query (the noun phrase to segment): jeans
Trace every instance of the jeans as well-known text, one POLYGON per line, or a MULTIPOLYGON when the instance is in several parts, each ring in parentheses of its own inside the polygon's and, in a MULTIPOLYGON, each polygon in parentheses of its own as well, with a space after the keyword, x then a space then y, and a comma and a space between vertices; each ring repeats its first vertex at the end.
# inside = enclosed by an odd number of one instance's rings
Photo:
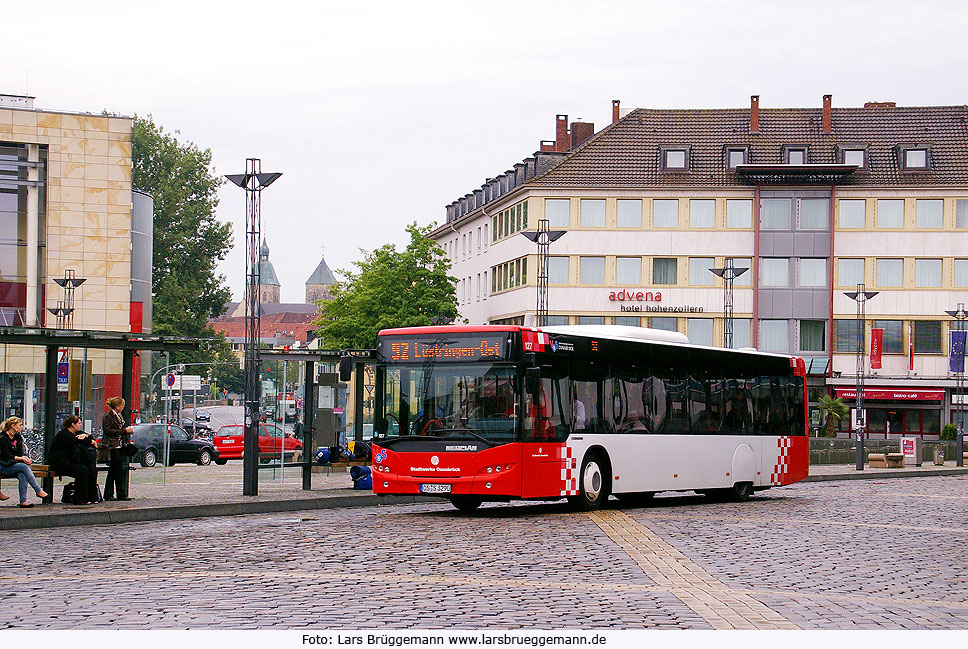
POLYGON ((27 489, 28 483, 38 495, 42 490, 28 465, 20 461, 8 466, 0 466, 0 476, 5 477, 17 477, 19 484, 20 503, 27 503, 27 489))

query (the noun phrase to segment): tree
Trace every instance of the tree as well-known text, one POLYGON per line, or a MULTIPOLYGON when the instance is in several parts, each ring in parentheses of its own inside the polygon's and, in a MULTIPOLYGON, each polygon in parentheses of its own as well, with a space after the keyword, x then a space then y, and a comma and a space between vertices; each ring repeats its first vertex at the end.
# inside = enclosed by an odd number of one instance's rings
POLYGON ((824 417, 824 436, 831 437, 836 436, 834 430, 836 422, 848 416, 850 411, 841 398, 835 397, 828 395, 821 395, 818 400, 818 408, 824 417))
POLYGON ((421 228, 414 222, 406 228, 411 240, 402 253, 392 244, 387 244, 371 252, 361 250, 364 259, 353 263, 359 271, 337 270, 340 277, 330 288, 333 300, 320 302, 320 314, 315 323, 323 347, 331 349, 375 347, 379 330, 383 328, 428 325, 439 316, 452 319, 457 317, 457 303, 454 284, 456 280, 448 274, 450 263, 439 244, 427 237, 434 225, 421 228))
MULTIPOLYGON (((224 312, 231 295, 225 284, 225 277, 215 273, 216 263, 225 257, 231 245, 231 225, 217 220, 215 210, 218 203, 217 192, 222 180, 211 167, 212 151, 178 141, 179 132, 169 133, 148 118, 135 117, 132 132, 132 186, 151 195, 154 201, 153 254, 153 301, 152 332, 158 334, 205 338, 216 337, 208 321, 224 312)), ((173 354, 173 361, 215 361, 216 351, 212 349, 202 354, 173 354)))

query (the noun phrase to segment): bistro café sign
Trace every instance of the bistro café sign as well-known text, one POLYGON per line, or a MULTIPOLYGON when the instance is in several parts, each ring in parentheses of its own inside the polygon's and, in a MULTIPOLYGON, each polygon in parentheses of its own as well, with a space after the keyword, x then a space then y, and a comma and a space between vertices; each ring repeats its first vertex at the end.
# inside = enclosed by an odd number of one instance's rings
POLYGON ((703 313, 703 307, 687 305, 672 306, 641 304, 645 302, 662 302, 662 293, 658 291, 636 291, 625 289, 610 291, 608 295, 609 302, 620 302, 620 308, 622 312, 661 312, 684 313, 703 313))

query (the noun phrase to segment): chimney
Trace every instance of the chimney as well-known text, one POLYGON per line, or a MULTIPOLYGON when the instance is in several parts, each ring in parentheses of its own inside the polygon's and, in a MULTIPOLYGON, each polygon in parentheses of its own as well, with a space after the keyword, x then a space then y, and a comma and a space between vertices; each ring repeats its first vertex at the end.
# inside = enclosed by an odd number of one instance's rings
POLYGON ((896 108, 896 102, 865 102, 864 108, 896 108))
POLYGON ((612 100, 612 123, 616 123, 620 118, 620 100, 612 100))
POLYGON ((556 149, 556 142, 552 141, 542 140, 539 144, 539 151, 544 152, 554 152, 556 149))
POLYGON ((759 95, 751 95, 750 122, 749 129, 751 134, 759 134, 759 95))
POLYGON ((594 135, 594 124, 578 121, 571 123, 570 127, 571 137, 571 149, 575 149, 587 140, 594 135))
POLYGON ((830 134, 832 130, 832 114, 831 103, 832 95, 828 94, 823 96, 822 130, 823 134, 830 134))
POLYGON ((567 115, 559 114, 556 117, 556 129, 555 152, 564 152, 568 150, 568 142, 567 115))

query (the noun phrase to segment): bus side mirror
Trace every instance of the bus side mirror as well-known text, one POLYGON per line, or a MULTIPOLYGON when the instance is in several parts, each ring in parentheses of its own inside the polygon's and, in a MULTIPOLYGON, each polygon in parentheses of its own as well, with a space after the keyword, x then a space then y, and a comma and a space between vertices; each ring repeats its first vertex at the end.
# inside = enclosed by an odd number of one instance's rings
POLYGON ((541 375, 539 367, 528 367, 525 371, 525 388, 527 393, 534 395, 538 394, 540 390, 540 385, 541 375))
POLYGON ((345 382, 350 380, 352 376, 352 357, 348 355, 340 356, 339 363, 339 380, 345 382))

